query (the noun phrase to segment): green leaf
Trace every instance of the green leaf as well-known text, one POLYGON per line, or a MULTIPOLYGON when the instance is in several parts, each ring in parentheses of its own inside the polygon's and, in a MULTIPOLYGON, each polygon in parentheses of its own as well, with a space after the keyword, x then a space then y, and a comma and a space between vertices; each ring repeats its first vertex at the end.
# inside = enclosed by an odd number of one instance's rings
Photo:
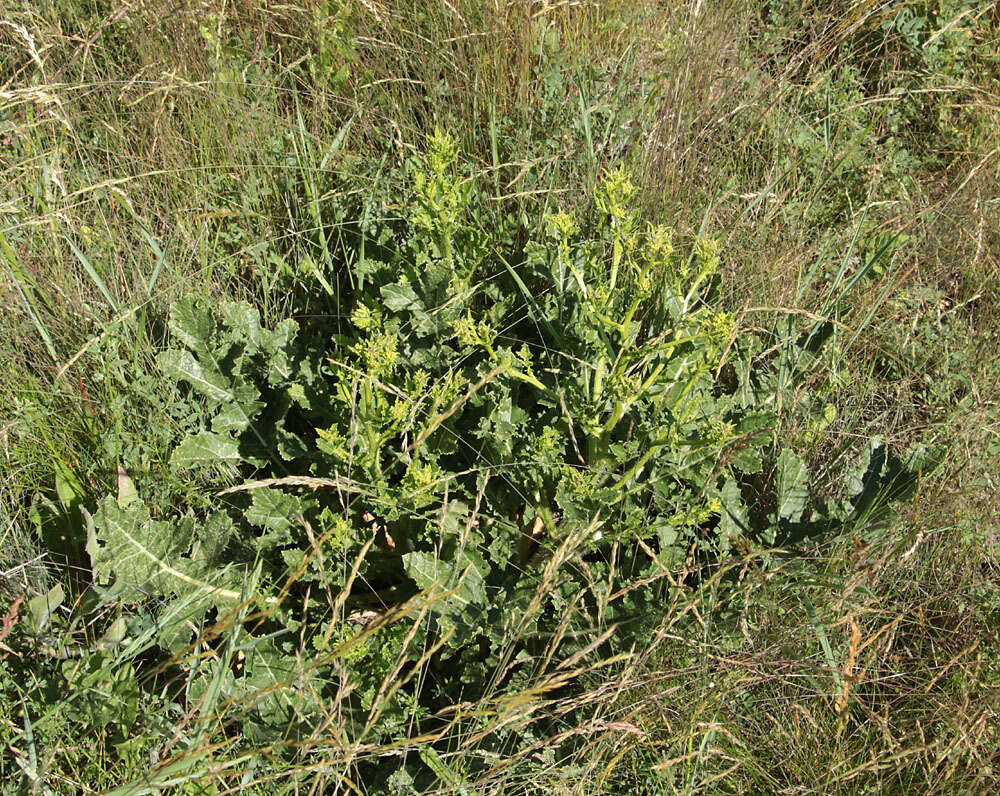
POLYGON ((276 325, 273 330, 262 330, 262 346, 266 353, 275 355, 288 348, 294 340, 298 331, 298 324, 292 319, 285 319, 276 325))
POLYGON ((228 563, 222 558, 235 532, 233 520, 225 512, 219 511, 211 514, 197 532, 197 543, 196 554, 204 563, 207 568, 221 567, 228 563))
POLYGON ((237 442, 229 436, 208 432, 202 432, 184 439, 175 449, 171 457, 171 465, 180 468, 186 468, 202 465, 226 463, 236 464, 243 461, 237 442))
POLYGON ((65 595, 61 584, 57 584, 45 594, 34 597, 28 602, 28 606, 32 624, 35 630, 43 630, 48 624, 51 616, 63 602, 65 595))
POLYGON ((259 312, 246 302, 235 302, 229 301, 222 304, 220 308, 221 318, 233 333, 233 337, 249 345, 251 349, 255 351, 261 348, 264 342, 264 336, 261 329, 259 312))
POLYGON ((777 417, 774 413, 765 412, 759 413, 749 414, 743 417, 737 424, 735 430, 738 435, 749 435, 771 430, 776 425, 777 417))
POLYGON ((188 351, 170 349, 157 356, 157 365, 165 375, 177 381, 187 381, 198 392, 211 400, 220 401, 233 401, 233 396, 228 379, 215 368, 207 369, 188 351))
POLYGON ((415 312, 421 312, 425 309, 410 283, 399 283, 382 286, 381 293, 385 306, 389 309, 396 312, 407 310, 415 312))
POLYGON ((761 472, 763 468, 762 458, 759 452, 752 448, 746 448, 735 454, 732 462, 733 466, 742 472, 748 474, 756 474, 761 472))
POLYGON ((109 496, 103 500, 93 518, 89 518, 87 551, 90 556, 96 586, 119 596, 123 601, 138 602, 151 596, 196 595, 213 604, 241 598, 239 592, 225 587, 226 571, 211 567, 199 555, 195 560, 187 555, 195 537, 195 522, 189 517, 175 523, 151 520, 147 507, 139 500, 124 508, 120 507, 115 498, 109 496))
POLYGON ((268 532, 255 541, 259 549, 266 549, 282 545, 291 541, 290 531, 297 514, 302 513, 302 501, 297 497, 272 488, 261 488, 253 491, 252 503, 246 512, 246 520, 268 532))
POLYGON ((435 557, 426 553, 418 552, 412 552, 403 556, 404 566, 408 576, 413 579, 422 591, 430 588, 437 583, 443 582, 451 574, 451 569, 435 557))
POLYGON ((188 296, 177 300, 171 307, 169 318, 169 330, 187 347, 197 352, 207 351, 208 343, 214 332, 214 323, 211 312, 208 308, 201 306, 198 297, 188 296))
POLYGON ((224 405, 218 413, 212 420, 212 430, 218 434, 240 433, 247 429, 251 421, 244 407, 238 403, 229 403, 224 405))
POLYGON ((107 653, 97 651, 77 660, 71 659, 62 662, 62 673, 70 686, 72 697, 64 703, 67 716, 88 726, 102 728, 112 723, 119 723, 125 730, 134 723, 138 712, 140 689, 134 668, 130 665, 113 665, 107 653))
POLYGON ((85 493, 82 486, 74 474, 61 462, 57 460, 55 464, 55 488, 58 499, 63 508, 68 511, 74 510, 85 493))
POLYGON ((435 322, 427 312, 424 304, 409 283, 398 283, 384 286, 380 289, 384 305, 390 310, 397 312, 408 312, 413 316, 414 330, 419 334, 426 334, 435 329, 435 322))
POLYGON ((423 552, 412 552, 403 556, 405 570, 421 590, 430 589, 435 583, 450 589, 458 586, 457 592, 449 598, 449 603, 456 603, 460 606, 471 604, 484 604, 486 597, 485 582, 479 568, 466 551, 452 563, 423 552))
POLYGON ((120 507, 124 508, 138 499, 138 493, 132 480, 122 466, 118 466, 118 494, 117 501, 120 507))
POLYGON ((719 525, 719 531, 724 539, 745 536, 749 531, 749 522, 747 510, 744 504, 742 494, 735 479, 728 478, 720 491, 721 507, 719 525))
POLYGON ((778 515, 779 519, 795 523, 800 520, 808 499, 808 472, 805 462, 796 454, 788 449, 784 449, 779 456, 777 463, 777 495, 778 515))

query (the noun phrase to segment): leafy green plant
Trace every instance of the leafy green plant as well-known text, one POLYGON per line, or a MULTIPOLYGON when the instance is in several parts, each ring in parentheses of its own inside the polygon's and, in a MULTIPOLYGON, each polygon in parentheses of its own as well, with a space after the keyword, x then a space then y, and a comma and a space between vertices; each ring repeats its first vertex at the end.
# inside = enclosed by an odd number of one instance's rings
POLYGON ((637 192, 623 168, 606 173, 586 211, 549 213, 536 230, 481 225, 483 198, 464 175, 453 140, 439 132, 429 138, 427 157, 406 164, 410 190, 403 211, 367 206, 335 290, 325 292, 340 311, 310 321, 285 320, 268 330, 249 304, 228 301, 212 308, 192 297, 174 303, 168 323, 174 346, 158 355, 160 371, 183 386, 202 423, 173 447, 171 467, 213 488, 225 500, 210 511, 153 512, 127 482, 88 519, 88 545, 95 585, 106 602, 146 606, 129 630, 180 662, 207 646, 224 662, 240 656, 239 670, 185 666, 187 699, 241 705, 250 737, 287 740, 315 730, 326 700, 337 699, 353 737, 394 737, 408 720, 435 727, 431 712, 461 699, 480 699, 538 675, 540 662, 584 654, 615 631, 617 648, 652 632, 673 571, 717 559, 733 547, 781 545, 875 511, 913 485, 912 471, 875 444, 840 496, 824 502, 811 496, 809 469, 799 455, 774 444, 777 399, 825 339, 814 327, 790 338, 777 357, 753 334, 740 332, 715 297, 722 251, 706 236, 681 251, 664 227, 643 225, 633 209, 637 192))
POLYGON ((6 10, 0 133, 6 148, 0 291, 6 291, 0 449, 0 781, 32 792, 351 789, 367 792, 551 792, 984 790, 995 768, 988 724, 995 682, 995 439, 991 308, 995 306, 996 7, 964 0, 883 5, 773 2, 692 10, 688 3, 488 4, 457 0, 399 8, 335 0, 263 10, 252 4, 162 9, 157 1, 110 16, 92 5, 55 0, 6 10), (618 224, 601 169, 626 158, 639 186, 624 203, 680 230, 629 325, 622 320, 637 295, 654 232, 629 214, 615 287, 609 291, 618 224), (656 354, 648 337, 690 280, 696 227, 725 231, 718 269, 700 286, 686 321, 698 339, 656 354), (948 463, 899 518, 889 510, 931 461, 893 456, 916 438, 944 442, 948 463), (661 449, 649 443, 679 423, 656 393, 689 380, 696 417, 661 449), (440 170, 414 154, 435 122, 461 134, 462 160, 441 140, 440 170), (703 351, 711 318, 731 310, 740 326, 715 354, 703 351), (593 393, 631 395, 665 363, 604 440, 617 401, 593 393), (608 386, 617 362, 641 383, 608 386), (639 330, 628 342, 613 323, 639 330))

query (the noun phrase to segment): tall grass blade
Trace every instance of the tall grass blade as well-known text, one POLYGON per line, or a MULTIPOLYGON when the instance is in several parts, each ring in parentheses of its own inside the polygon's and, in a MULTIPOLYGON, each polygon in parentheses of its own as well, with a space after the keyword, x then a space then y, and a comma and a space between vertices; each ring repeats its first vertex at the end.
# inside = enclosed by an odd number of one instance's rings
POLYGON ((119 311, 118 305, 112 297, 105 283, 84 253, 75 244, 69 236, 63 236, 86 273, 91 279, 115 313, 119 311))
POLYGON ((28 294, 32 292, 29 285, 25 284, 18 278, 19 268, 15 254, 6 237, 0 232, 0 249, 4 256, 4 262, 7 268, 11 281, 21 298, 23 304, 33 324, 41 337, 46 348, 55 363, 59 361, 52 339, 34 308, 28 294))

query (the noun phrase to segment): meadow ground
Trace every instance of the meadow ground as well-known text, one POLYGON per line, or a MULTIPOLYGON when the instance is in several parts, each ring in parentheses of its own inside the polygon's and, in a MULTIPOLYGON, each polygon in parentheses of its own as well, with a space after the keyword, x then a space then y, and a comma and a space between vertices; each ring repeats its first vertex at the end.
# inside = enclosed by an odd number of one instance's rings
POLYGON ((314 0, 277 5, 256 0, 0 0, 0 781, 9 793, 340 793, 992 793, 998 788, 1000 364, 1000 6, 963 0, 692 1, 314 0))

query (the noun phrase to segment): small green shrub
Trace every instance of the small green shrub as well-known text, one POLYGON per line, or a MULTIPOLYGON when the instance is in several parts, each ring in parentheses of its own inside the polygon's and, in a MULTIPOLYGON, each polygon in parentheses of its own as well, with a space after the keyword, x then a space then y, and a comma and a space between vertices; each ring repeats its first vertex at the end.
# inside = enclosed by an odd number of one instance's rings
POLYGON ((368 206, 335 288, 340 302, 328 316, 264 327, 249 304, 180 300, 171 309, 169 327, 175 345, 157 357, 164 376, 183 384, 203 426, 173 447, 172 466, 224 494, 215 511, 154 515, 127 481, 88 518, 88 546, 96 587, 108 602, 146 605, 130 631, 179 661, 206 645, 242 656, 238 670, 185 668, 186 699, 218 698, 240 706, 247 735, 257 741, 302 738, 315 731, 329 700, 337 699, 351 737, 395 738, 415 719, 425 729, 444 724, 432 713, 457 701, 487 698, 499 688, 530 687, 548 662, 599 648, 603 630, 617 625, 616 650, 653 633, 674 572, 684 568, 690 576, 731 549, 784 543, 872 511, 913 482, 877 443, 836 500, 810 500, 806 461, 773 443, 776 396, 818 348, 814 328, 776 356, 716 304, 720 246, 706 237, 678 250, 666 228, 643 225, 633 211, 636 189, 621 168, 604 175, 586 212, 550 214, 535 230, 481 225, 483 199, 463 176, 453 140, 436 132, 425 159, 407 164, 410 192, 402 210, 368 206))

